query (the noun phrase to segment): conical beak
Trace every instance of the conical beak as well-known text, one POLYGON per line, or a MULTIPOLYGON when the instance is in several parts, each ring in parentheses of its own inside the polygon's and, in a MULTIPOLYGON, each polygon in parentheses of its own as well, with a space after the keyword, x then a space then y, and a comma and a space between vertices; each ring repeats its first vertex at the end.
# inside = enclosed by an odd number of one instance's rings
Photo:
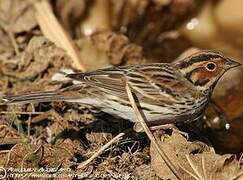
POLYGON ((233 60, 229 59, 227 59, 227 61, 225 65, 225 68, 228 69, 240 66, 241 64, 233 60))

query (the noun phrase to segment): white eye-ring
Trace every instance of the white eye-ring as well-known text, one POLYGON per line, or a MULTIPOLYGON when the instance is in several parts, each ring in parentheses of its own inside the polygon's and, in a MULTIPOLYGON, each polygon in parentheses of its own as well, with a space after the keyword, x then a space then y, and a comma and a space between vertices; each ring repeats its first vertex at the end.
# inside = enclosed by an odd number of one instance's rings
POLYGON ((214 71, 216 68, 216 64, 214 62, 210 62, 206 64, 206 69, 209 71, 214 71))

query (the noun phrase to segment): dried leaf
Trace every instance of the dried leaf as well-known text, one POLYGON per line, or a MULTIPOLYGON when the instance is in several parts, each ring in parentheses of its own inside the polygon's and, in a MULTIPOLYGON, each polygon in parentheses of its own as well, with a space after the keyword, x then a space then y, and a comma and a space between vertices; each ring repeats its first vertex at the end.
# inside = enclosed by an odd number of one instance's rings
MULTIPOLYGON (((191 142, 187 141, 180 133, 172 131, 172 135, 162 136, 160 142, 159 142, 169 157, 176 165, 180 171, 181 177, 183 179, 193 179, 196 177, 200 179, 220 179, 225 180, 232 179, 236 176, 241 172, 243 172, 243 168, 239 166, 239 162, 237 160, 235 155, 221 155, 215 154, 214 150, 206 144, 202 142, 195 141, 191 142)), ((152 168, 156 171, 156 173, 160 178, 167 179, 175 179, 174 175, 168 168, 155 150, 152 143, 150 151, 152 168)), ((157 137, 161 137, 157 133, 157 137)))
MULTIPOLYGON (((39 81, 38 77, 41 78, 42 82, 49 82, 52 76, 55 72, 59 72, 61 68, 66 68, 64 67, 70 68, 71 64, 71 60, 69 56, 63 50, 58 48, 52 43, 45 38, 41 37, 33 37, 30 41, 24 52, 20 53, 20 55, 15 57, 12 61, 4 61, 4 66, 0 66, 0 72, 5 76, 9 76, 13 78, 11 83, 14 83, 16 86, 19 82, 22 87, 23 92, 23 86, 20 81, 16 81, 15 79, 22 80, 27 81, 25 82, 36 80, 34 81, 39 81)), ((34 86, 39 86, 36 82, 34 86)), ((46 84, 46 89, 48 86, 46 84)), ((44 90, 43 88, 42 86, 42 90, 44 90)))
POLYGON ((0 13, 0 18, 3 23, 4 23, 4 27, 7 31, 8 28, 12 33, 17 33, 28 32, 38 25, 34 16, 34 12, 33 8, 29 2, 28 1, 18 0, 10 0, 8 1, 1 1, 0 6, 0 11, 3 13, 0 13))

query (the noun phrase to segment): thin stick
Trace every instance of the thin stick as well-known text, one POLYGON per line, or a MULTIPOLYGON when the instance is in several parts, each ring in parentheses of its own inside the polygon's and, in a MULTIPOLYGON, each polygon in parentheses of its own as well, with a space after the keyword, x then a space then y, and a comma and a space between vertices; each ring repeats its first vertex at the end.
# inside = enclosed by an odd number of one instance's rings
POLYGON ((58 46, 66 50, 70 57, 72 58, 74 67, 75 67, 83 71, 85 71, 85 67, 82 63, 76 48, 72 42, 70 37, 65 31, 60 24, 54 14, 50 5, 48 1, 35 1, 33 0, 32 3, 34 4, 35 10, 35 15, 38 23, 44 35, 52 41, 58 46))
POLYGON ((126 80, 126 89, 128 97, 129 100, 133 109, 135 116, 136 114, 137 119, 141 124, 144 130, 151 141, 155 146, 155 147, 159 153, 161 157, 169 168, 178 179, 182 179, 179 177, 181 177, 177 170, 177 169, 171 161, 166 154, 160 147, 156 141, 153 135, 149 129, 140 112, 137 106, 133 96, 130 88, 126 80))
POLYGON ((3 138, 5 139, 0 139, 0 145, 8 145, 20 143, 22 140, 21 138, 3 138))
POLYGON ((0 153, 1 154, 7 153, 11 150, 1 150, 0 153))
POLYGON ((125 135, 127 131, 122 132, 120 133, 107 143, 103 146, 94 154, 88 159, 80 164, 78 167, 78 169, 85 167, 87 165, 97 157, 101 154, 110 146, 116 142, 120 140, 120 138, 124 136, 125 135))
MULTIPOLYGON (((29 138, 30 136, 31 122, 31 118, 32 120, 31 116, 29 116, 28 121, 28 125, 27 134, 29 138)), ((32 111, 33 112, 35 112, 35 108, 33 104, 34 103, 29 104, 31 105, 32 111)))
POLYGON ((28 112, 14 111, 13 112, 1 111, 0 114, 17 114, 30 115, 36 115, 43 114, 46 112, 28 112))
POLYGON ((14 48, 16 55, 19 55, 20 53, 19 48, 16 41, 14 36, 10 28, 9 30, 8 28, 7 32, 10 38, 12 44, 14 48))

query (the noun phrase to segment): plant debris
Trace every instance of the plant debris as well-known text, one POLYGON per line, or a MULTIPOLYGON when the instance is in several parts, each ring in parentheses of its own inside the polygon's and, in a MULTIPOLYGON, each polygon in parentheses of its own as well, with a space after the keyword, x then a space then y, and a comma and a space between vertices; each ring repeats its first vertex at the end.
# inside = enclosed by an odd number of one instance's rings
MULTIPOLYGON (((23 92, 27 92, 59 89, 67 86, 69 82, 61 82, 53 81, 55 75, 62 70, 71 70, 75 72, 82 70, 88 71, 111 66, 139 64, 158 62, 170 62, 181 59, 199 49, 211 48, 220 50, 227 55, 233 55, 242 60, 242 45, 241 39, 236 39, 236 33, 230 38, 226 38, 219 33, 211 39, 200 35, 202 25, 194 32, 199 33, 200 41, 188 28, 196 17, 202 22, 200 17, 206 17, 207 23, 222 19, 221 15, 224 8, 217 10, 216 18, 211 14, 205 14, 205 8, 210 7, 210 12, 222 6, 221 1, 210 2, 194 0, 106 0, 79 1, 73 0, 43 1, 37 2, 26 0, 9 0, 0 2, 0 100, 3 94, 17 94, 23 92), (44 3, 48 9, 48 17, 37 9, 44 3), (204 41, 210 41, 209 45, 200 46, 204 41), (38 12, 43 18, 38 17, 38 12)), ((76 179, 176 179, 145 134, 129 131, 118 141, 113 142, 108 148, 101 149, 119 134, 132 128, 133 124, 125 120, 116 118, 101 112, 97 109, 88 105, 63 102, 45 102, 6 106, 0 103, 0 168, 5 168, 8 174, 14 174, 20 178, 31 177, 76 179), (100 152, 93 160, 83 166, 79 166, 88 161, 96 152, 100 152)), ((159 145, 174 164, 182 179, 242 179, 243 175, 242 159, 243 139, 242 94, 243 81, 242 68, 228 74, 217 84, 213 97, 213 102, 209 104, 205 117, 205 121, 196 126, 178 127, 184 132, 177 130, 155 130, 153 134, 159 145), (185 135, 185 130, 188 134, 189 140, 185 135)), ((220 21, 209 27, 215 27, 225 21, 220 21)), ((218 32, 214 29, 210 33, 218 32)))

